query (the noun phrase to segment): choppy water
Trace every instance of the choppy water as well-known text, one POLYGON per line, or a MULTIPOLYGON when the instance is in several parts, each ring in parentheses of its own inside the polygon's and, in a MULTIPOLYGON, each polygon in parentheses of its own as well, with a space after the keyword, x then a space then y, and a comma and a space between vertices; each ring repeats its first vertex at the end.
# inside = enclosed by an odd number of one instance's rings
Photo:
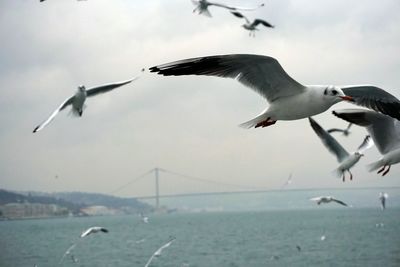
POLYGON ((81 241, 71 253, 80 261, 76 264, 67 256, 60 266, 144 266, 152 253, 172 236, 177 238, 171 246, 164 250, 161 256, 154 259, 150 266, 194 267, 199 266, 322 266, 400 266, 400 208, 388 209, 383 212, 378 209, 361 209, 351 208, 326 209, 322 208, 317 210, 305 210, 254 212, 151 215, 149 224, 143 224, 137 216, 74 218, 0 222, 0 266, 56 266, 66 249, 77 240, 80 232, 91 226, 98 225, 108 228, 111 232, 91 235, 81 241), (323 235, 327 236, 324 242, 319 238, 323 235), (375 227, 382 222, 384 227, 375 227), (297 245, 302 249, 298 252, 297 245))

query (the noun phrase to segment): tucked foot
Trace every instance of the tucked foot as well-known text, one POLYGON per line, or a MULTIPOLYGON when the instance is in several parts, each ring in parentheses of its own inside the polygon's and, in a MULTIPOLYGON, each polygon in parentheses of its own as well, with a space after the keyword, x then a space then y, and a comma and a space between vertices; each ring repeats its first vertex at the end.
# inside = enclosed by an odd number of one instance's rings
POLYGON ((267 127, 276 123, 277 122, 269 119, 271 118, 267 118, 267 119, 256 124, 255 128, 262 127, 262 128, 267 127))
POLYGON ((382 176, 385 176, 390 170, 391 165, 388 165, 388 167, 386 171, 384 172, 383 172, 382 176))
POLYGON ((384 171, 387 165, 385 165, 379 170, 378 170, 377 174, 378 172, 378 174, 384 171))

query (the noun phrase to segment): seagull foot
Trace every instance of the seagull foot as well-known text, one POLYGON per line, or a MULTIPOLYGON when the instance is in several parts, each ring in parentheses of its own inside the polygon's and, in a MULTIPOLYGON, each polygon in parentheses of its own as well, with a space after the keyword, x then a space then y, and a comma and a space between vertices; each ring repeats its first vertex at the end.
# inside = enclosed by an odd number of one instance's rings
POLYGON ((386 171, 384 172, 383 172, 382 176, 384 176, 390 171, 391 165, 388 165, 388 167, 386 171))
POLYGON ((267 127, 276 123, 276 121, 271 121, 270 118, 267 118, 267 119, 256 124, 255 128, 262 127, 262 128, 267 127))
POLYGON ((377 174, 378 174, 384 171, 387 165, 385 165, 380 169, 378 170, 377 174))

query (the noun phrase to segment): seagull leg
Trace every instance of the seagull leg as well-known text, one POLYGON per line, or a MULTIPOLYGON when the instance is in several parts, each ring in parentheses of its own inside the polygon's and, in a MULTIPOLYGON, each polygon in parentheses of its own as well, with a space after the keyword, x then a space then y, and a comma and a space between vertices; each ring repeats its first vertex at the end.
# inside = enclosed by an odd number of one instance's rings
POLYGON ((386 165, 385 165, 379 170, 378 170, 377 174, 378 172, 378 174, 382 172, 382 170, 383 172, 386 167, 386 165))
POLYGON ((351 172, 350 171, 349 169, 348 171, 350 175, 350 180, 352 180, 353 176, 351 172))
POLYGON ((342 175, 342 181, 345 182, 345 172, 343 172, 342 175))
POLYGON ((384 172, 383 172, 382 176, 384 176, 390 171, 391 165, 388 165, 388 167, 386 171, 384 172))

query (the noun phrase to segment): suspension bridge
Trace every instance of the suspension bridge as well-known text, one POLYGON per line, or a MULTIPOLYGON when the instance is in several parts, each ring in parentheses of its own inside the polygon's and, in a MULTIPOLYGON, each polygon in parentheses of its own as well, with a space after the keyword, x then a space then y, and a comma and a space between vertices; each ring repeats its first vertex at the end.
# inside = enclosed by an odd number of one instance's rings
POLYGON ((153 176, 154 180, 154 194, 145 196, 135 196, 136 199, 155 199, 155 207, 157 210, 160 206, 160 199, 165 198, 185 197, 194 196, 226 195, 231 194, 258 193, 275 191, 274 189, 262 188, 254 186, 244 185, 231 183, 219 182, 214 180, 197 177, 180 173, 162 168, 156 167, 134 178, 129 182, 117 188, 109 193, 114 194, 132 185, 145 178, 153 176), (235 190, 229 191, 201 192, 184 193, 168 194, 160 194, 160 180, 161 174, 166 174, 179 177, 186 180, 205 184, 222 186, 226 187, 235 188, 235 190))
MULTIPOLYGON (((275 192, 282 192, 283 189, 291 191, 329 190, 355 190, 372 189, 368 187, 346 188, 286 188, 291 182, 291 173, 286 181, 282 181, 282 185, 274 188, 269 187, 269 188, 257 186, 252 186, 240 184, 221 182, 214 180, 184 174, 162 168, 156 167, 130 180, 129 182, 122 185, 108 193, 110 194, 114 194, 122 190, 127 189, 141 180, 150 178, 153 182, 154 194, 131 196, 137 199, 144 200, 155 199, 155 209, 160 209, 160 199, 167 198, 189 197, 198 196, 226 195, 239 194, 253 194, 275 192), (187 182, 189 181, 194 182, 192 187, 199 191, 196 192, 187 192, 179 193, 161 194, 161 185, 160 181, 166 182, 166 180, 170 181, 171 176, 180 177, 178 178, 183 179, 187 182), (206 189, 200 188, 200 184, 207 185, 206 189), (211 184, 213 187, 214 191, 208 191, 211 184), (224 190, 218 190, 218 186, 224 190)), ((388 187, 380 187, 378 188, 372 188, 378 190, 386 190, 388 187)), ((400 187, 389 187, 392 189, 396 188, 400 189, 400 187)), ((187 184, 185 187, 189 188, 187 184)))

